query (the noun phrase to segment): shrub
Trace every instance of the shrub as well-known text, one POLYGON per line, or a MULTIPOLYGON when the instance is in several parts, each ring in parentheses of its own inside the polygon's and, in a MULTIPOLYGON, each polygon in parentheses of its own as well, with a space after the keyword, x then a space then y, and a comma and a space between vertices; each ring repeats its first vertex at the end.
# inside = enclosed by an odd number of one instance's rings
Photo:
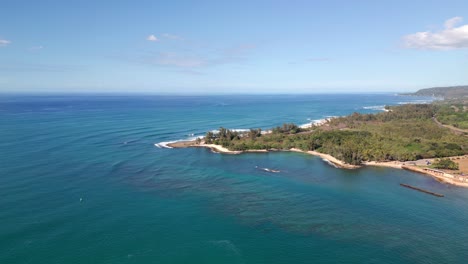
POLYGON ((435 162, 433 163, 433 167, 439 169, 445 169, 454 170, 458 170, 459 167, 458 164, 451 160, 447 158, 448 159, 439 159, 435 162))

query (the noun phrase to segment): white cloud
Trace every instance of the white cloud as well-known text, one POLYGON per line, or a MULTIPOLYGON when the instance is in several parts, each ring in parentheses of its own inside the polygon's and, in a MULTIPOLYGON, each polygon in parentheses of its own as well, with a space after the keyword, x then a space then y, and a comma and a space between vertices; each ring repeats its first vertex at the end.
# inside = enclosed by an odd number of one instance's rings
POLYGON ((3 47, 8 45, 12 42, 11 41, 3 39, 0 39, 0 47, 3 47))
POLYGON ((459 27, 455 27, 462 21, 462 17, 454 17, 447 20, 444 24, 445 28, 441 31, 433 32, 429 31, 419 32, 405 36, 404 39, 404 46, 407 48, 419 49, 440 50, 446 50, 468 48, 468 25, 460 25, 459 27))
POLYGON ((149 35, 147 38, 148 41, 153 41, 154 42, 158 41, 158 39, 155 35, 151 34, 153 35, 149 35))

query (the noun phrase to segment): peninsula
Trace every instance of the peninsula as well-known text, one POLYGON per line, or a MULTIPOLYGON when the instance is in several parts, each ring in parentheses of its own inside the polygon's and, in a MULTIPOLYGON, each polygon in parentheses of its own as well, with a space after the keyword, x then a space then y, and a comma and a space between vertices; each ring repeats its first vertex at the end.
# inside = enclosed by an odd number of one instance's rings
POLYGON ((178 148, 185 147, 202 147, 209 148, 216 152, 228 154, 239 154, 248 152, 293 151, 305 153, 318 156, 334 166, 349 169, 358 168, 362 166, 382 166, 410 170, 426 174, 446 183, 468 187, 468 112, 467 105, 468 85, 462 89, 457 89, 457 97, 429 104, 413 104, 394 106, 387 106, 385 112, 374 114, 366 114, 354 113, 348 116, 333 118, 320 123, 304 127, 300 127, 294 124, 284 124, 267 131, 255 129, 245 132, 232 131, 221 127, 216 133, 210 131, 202 138, 192 141, 178 142, 169 144, 170 147, 178 148))

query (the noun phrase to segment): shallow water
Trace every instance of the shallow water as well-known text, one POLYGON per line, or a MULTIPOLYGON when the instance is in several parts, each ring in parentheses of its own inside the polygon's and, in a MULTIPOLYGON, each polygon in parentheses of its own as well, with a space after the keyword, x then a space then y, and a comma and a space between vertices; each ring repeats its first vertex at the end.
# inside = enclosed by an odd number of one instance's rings
POLYGON ((182 97, 132 96, 50 96, 44 97, 6 96, 0 97, 0 148, 2 152, 0 171, 0 263, 465 263, 468 256, 465 246, 468 242, 468 190, 442 184, 426 176, 406 171, 386 168, 366 168, 355 170, 335 169, 319 158, 299 153, 254 153, 238 155, 220 155, 205 149, 167 149, 154 147, 155 143, 188 138, 222 126, 233 129, 259 127, 266 129, 287 122, 302 124, 318 119, 357 112, 378 112, 378 106, 430 99, 379 94, 373 95, 242 96, 182 97), (400 187, 401 181, 446 195, 440 198, 400 187), (280 170, 280 173, 269 173, 255 167, 280 170))

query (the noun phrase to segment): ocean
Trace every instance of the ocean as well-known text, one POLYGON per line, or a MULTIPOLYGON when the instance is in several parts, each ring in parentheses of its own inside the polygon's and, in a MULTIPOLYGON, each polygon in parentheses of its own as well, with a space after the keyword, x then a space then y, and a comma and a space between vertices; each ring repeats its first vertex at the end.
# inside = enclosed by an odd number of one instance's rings
POLYGON ((350 114, 354 112, 377 113, 386 105, 429 102, 433 98, 400 96, 392 94, 318 94, 308 95, 165 96, 144 95, 45 95, 41 96, 9 95, 0 96, 0 248, 0 263, 268 263, 468 263, 468 189, 447 185, 420 174, 396 169, 371 167, 354 170, 336 169, 317 157, 299 153, 286 152, 231 155, 217 154, 202 148, 172 149, 154 146, 159 143, 193 138, 220 127, 232 129, 269 128, 291 122, 301 125, 325 118, 350 114), (445 195, 439 198, 402 187, 398 183, 412 184, 445 195), (257 168, 271 168, 281 173, 269 173, 257 168))

